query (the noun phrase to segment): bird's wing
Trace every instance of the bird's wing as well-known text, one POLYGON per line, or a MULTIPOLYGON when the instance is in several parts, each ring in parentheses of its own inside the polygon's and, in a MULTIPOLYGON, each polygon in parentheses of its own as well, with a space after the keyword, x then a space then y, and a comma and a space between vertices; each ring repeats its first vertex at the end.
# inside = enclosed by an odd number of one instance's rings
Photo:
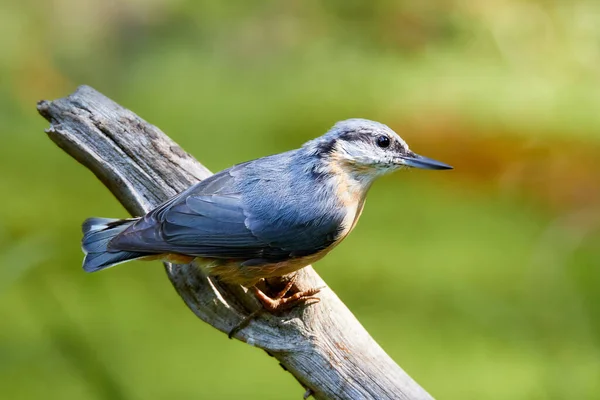
POLYGON ((244 260, 251 264, 257 264, 282 261, 291 258, 313 254, 331 245, 337 237, 340 229, 340 221, 334 218, 321 218, 305 219, 283 215, 276 215, 272 209, 269 218, 259 214, 244 203, 242 196, 236 189, 236 179, 242 179, 230 170, 225 170, 194 186, 145 216, 137 223, 111 242, 110 247, 116 250, 143 251, 158 253, 167 252, 206 257, 244 260))

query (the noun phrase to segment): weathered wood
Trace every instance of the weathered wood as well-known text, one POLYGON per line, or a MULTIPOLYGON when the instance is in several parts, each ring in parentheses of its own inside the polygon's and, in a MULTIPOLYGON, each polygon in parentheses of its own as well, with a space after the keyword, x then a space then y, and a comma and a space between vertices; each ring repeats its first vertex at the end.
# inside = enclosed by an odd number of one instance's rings
MULTIPOLYGON (((273 356, 317 399, 431 399, 430 395, 409 377, 379 346, 336 295, 325 284, 310 265, 299 272, 298 288, 325 287, 319 295, 321 302, 307 307, 298 307, 280 316, 262 315, 236 334, 236 338, 266 351, 273 356)), ((51 140, 89 169, 104 183, 132 215, 141 215, 192 184, 209 176, 209 171, 156 127, 87 86, 81 86, 76 92, 63 99, 38 102, 38 110, 51 124, 47 132, 51 140)), ((259 305, 252 295, 240 286, 226 285, 204 275, 191 265, 175 265, 165 264, 168 276, 177 291, 188 306, 199 318, 224 332, 228 332, 259 305)))

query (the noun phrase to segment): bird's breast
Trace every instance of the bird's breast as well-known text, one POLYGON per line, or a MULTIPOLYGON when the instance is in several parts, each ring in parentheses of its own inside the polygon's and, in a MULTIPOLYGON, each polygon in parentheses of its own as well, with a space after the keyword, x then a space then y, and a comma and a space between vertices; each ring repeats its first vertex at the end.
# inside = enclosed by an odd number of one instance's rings
POLYGON ((364 206, 364 199, 363 199, 353 204, 345 205, 345 216, 342 221, 341 224, 338 237, 334 243, 332 247, 338 244, 349 235, 356 225, 362 213, 364 206))
POLYGON ((370 187, 370 183, 353 178, 350 174, 338 165, 332 164, 331 168, 335 171, 334 178, 331 182, 333 186, 336 202, 338 206, 344 210, 344 216, 341 223, 340 233, 336 244, 343 239, 354 229, 363 210, 365 201, 366 195, 370 187))

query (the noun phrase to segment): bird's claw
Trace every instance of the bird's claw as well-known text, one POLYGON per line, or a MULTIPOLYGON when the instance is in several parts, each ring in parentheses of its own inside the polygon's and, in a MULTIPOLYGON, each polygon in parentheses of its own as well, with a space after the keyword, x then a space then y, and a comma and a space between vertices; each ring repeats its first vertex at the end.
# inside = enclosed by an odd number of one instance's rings
POLYGON ((300 304, 311 305, 320 302, 320 298, 315 296, 325 287, 314 288, 298 292, 286 297, 286 295, 292 288, 298 276, 294 275, 286 284, 286 286, 274 296, 270 297, 257 287, 253 285, 252 289, 257 299, 261 303, 262 308, 256 310, 246 317, 229 332, 228 336, 230 339, 238 332, 242 329, 254 318, 266 311, 273 314, 288 310, 300 304))

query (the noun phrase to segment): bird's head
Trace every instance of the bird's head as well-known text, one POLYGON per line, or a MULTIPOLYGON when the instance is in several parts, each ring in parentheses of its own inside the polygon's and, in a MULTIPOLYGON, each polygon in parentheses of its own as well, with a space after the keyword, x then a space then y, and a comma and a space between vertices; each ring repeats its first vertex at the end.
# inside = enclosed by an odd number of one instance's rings
POLYGON ((369 178, 373 178, 403 168, 417 168, 438 170, 453 169, 449 165, 419 155, 410 150, 407 144, 402 138, 386 125, 373 121, 362 119, 351 119, 339 122, 324 135, 304 145, 309 147, 315 155, 319 157, 326 163, 334 163, 347 172, 369 178))

